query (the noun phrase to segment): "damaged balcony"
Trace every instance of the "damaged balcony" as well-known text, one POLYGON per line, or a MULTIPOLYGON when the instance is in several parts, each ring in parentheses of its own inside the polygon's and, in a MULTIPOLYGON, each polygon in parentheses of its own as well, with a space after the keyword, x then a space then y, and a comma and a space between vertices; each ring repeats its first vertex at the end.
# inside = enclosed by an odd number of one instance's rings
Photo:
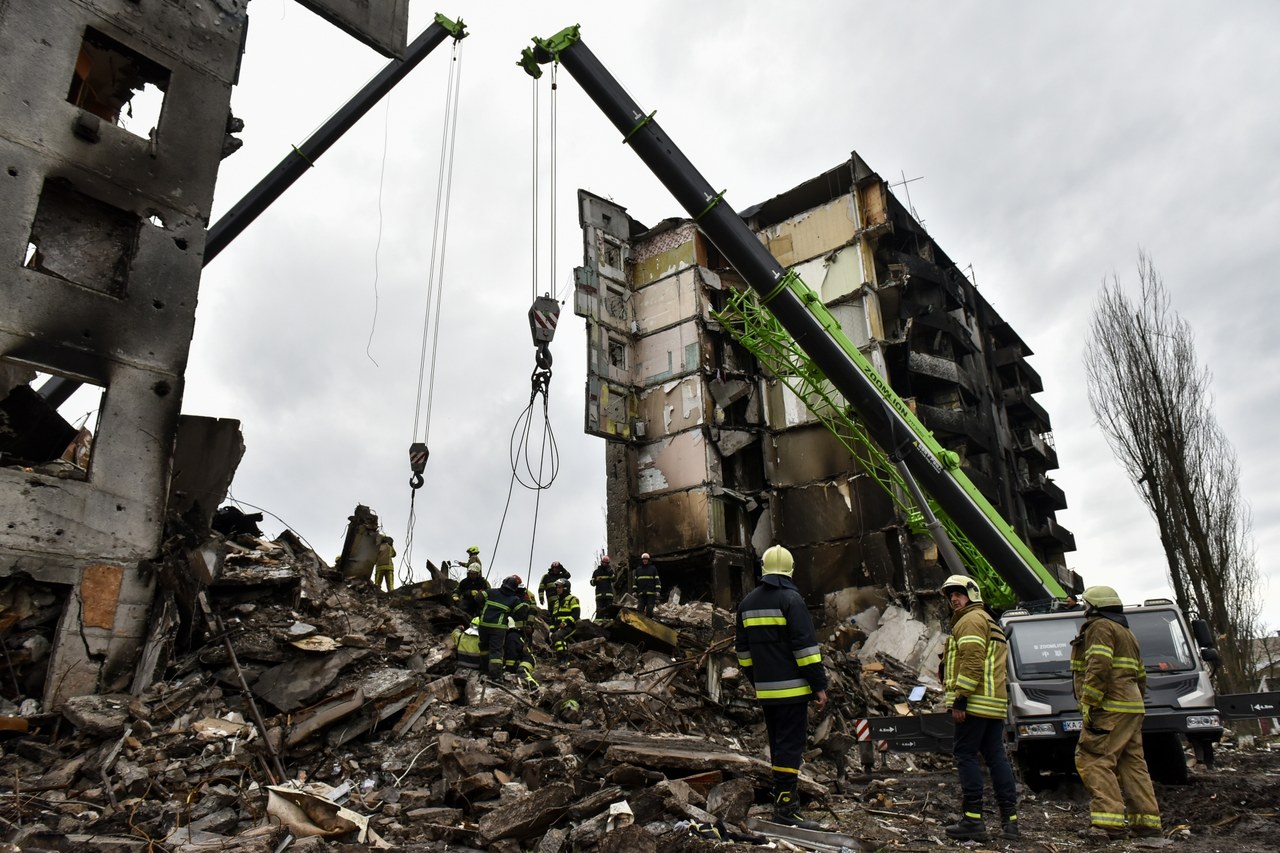
POLYGON ((1034 503, 1053 510, 1063 510, 1067 508, 1067 501, 1064 491, 1050 478, 1043 475, 1033 475, 1024 479, 1020 478, 1018 490, 1030 503, 1034 503))
POLYGON ((1065 552, 1076 551, 1074 536, 1069 530, 1062 526, 1054 518, 1045 518, 1043 523, 1034 525, 1029 524, 1028 529, 1033 544, 1047 545, 1065 552))
POLYGON ((1028 429, 1017 429, 1015 433, 1015 445, 1019 451, 1039 459, 1043 467, 1048 471, 1059 468, 1057 453, 1052 440, 1052 433, 1038 433, 1028 429))
POLYGON ((1005 388, 1003 395, 1003 401, 1011 423, 1024 426, 1033 425, 1041 427, 1038 431, 1043 432, 1048 431, 1050 420, 1047 412, 1032 396, 1032 392, 1026 387, 1005 388))

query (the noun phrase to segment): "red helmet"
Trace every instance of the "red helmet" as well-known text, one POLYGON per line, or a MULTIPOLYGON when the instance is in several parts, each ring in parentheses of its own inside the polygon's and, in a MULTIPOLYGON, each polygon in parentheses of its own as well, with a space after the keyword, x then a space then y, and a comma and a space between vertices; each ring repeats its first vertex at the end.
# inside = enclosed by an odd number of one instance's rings
POLYGON ((523 581, 520 575, 514 574, 505 579, 503 583, 504 586, 513 587, 519 587, 523 586, 523 581))
POLYGON ((552 561, 549 568, 562 568, 562 564, 558 561, 552 561))

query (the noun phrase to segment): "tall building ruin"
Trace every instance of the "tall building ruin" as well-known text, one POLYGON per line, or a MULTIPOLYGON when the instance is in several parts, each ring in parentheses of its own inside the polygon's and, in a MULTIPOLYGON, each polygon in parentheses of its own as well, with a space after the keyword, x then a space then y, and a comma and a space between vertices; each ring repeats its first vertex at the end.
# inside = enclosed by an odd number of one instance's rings
MULTIPOLYGON (((47 707, 73 695, 129 689, 149 626, 160 618, 153 610, 156 580, 148 562, 158 554, 167 513, 216 510, 242 451, 237 422, 179 415, 214 187, 220 161, 239 145, 229 104, 247 34, 247 0, 0 0, 0 305, 0 561, 0 638, 56 624, 49 639, 22 662, 7 653, 4 662, 34 683, 22 686, 15 671, 0 691, 42 692, 47 707), (96 422, 79 431, 57 412, 70 393, 95 388, 96 422)), ((304 4, 390 56, 405 50, 408 0, 303 0, 304 4)))
MULTIPOLYGON (((588 337, 586 431, 606 440, 607 545, 616 562, 633 562, 641 551, 651 552, 667 584, 680 586, 685 596, 732 606, 753 583, 759 554, 772 543, 783 543, 797 555, 797 583, 811 596, 852 587, 909 591, 936 587, 945 573, 931 539, 913 531, 896 497, 812 415, 796 395, 766 372, 712 315, 746 286, 690 220, 674 217, 649 228, 631 219, 620 204, 579 191, 585 263, 576 273, 575 312, 586 319, 588 337)), ((1079 586, 1063 559, 1075 542, 1054 514, 1067 506, 1064 493, 1047 474, 1058 466, 1048 412, 1033 398, 1043 385, 1028 360, 1031 350, 855 152, 848 161, 741 214, 774 256, 818 293, 852 341, 946 448, 958 454, 964 471, 1066 587, 1079 586)))

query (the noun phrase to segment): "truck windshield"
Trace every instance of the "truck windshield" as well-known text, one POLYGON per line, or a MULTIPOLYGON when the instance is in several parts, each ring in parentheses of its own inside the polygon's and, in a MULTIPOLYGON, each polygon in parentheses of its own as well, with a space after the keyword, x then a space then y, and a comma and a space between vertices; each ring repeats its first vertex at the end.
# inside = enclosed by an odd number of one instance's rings
POLYGON ((1175 611, 1169 609, 1126 613, 1130 627, 1139 643, 1145 668, 1150 672, 1183 671, 1194 669, 1196 664, 1190 648, 1185 630, 1175 611))
MULTIPOLYGON (((1005 626, 1009 641, 1010 659, 1019 678, 1032 680, 1062 677, 1070 677, 1071 642, 1084 620, 1083 615, 1076 617, 1035 619, 1013 622, 1005 626)), ((1175 612, 1167 609, 1125 613, 1130 627, 1139 643, 1145 668, 1150 672, 1170 672, 1193 670, 1196 665, 1185 631, 1175 612)))
POLYGON ((1079 617, 1051 618, 1040 620, 1019 621, 1005 626, 1009 639, 1010 657, 1018 677, 1024 679, 1040 679, 1070 677, 1071 641, 1077 634, 1084 618, 1082 613, 1079 617))

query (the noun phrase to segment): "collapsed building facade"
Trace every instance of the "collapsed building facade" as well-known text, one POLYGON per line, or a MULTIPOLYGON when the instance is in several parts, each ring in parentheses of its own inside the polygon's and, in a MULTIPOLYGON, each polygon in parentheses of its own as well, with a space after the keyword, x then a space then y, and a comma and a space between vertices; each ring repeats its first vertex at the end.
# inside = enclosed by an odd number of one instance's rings
MULTIPOLYGON (((36 4, 0 0, 0 200, 0 422, 0 601, 3 633, 33 631, 42 639, 16 661, 51 707, 72 696, 130 686, 149 628, 167 621, 154 611, 156 579, 147 562, 158 555, 167 516, 194 516, 205 526, 223 497, 243 450, 237 421, 181 416, 184 380, 215 182, 221 159, 239 146, 229 106, 247 33, 247 1, 50 0, 36 4), (78 389, 96 390, 97 424, 79 431, 57 411, 78 389)), ((304 4, 389 56, 405 50, 408 0, 369 5, 361 0, 304 0, 304 4)))
MULTIPOLYGON (((823 424, 785 384, 776 380, 715 316, 745 284, 690 219, 670 219, 647 229, 614 202, 579 191, 585 262, 576 275, 575 312, 586 319, 588 338, 586 432, 606 439, 608 551, 633 561, 642 550, 651 553, 667 585, 677 584, 685 595, 731 606, 753 583, 759 553, 777 541, 797 555, 797 582, 812 596, 854 587, 878 593, 934 588, 946 573, 931 539, 912 529, 909 505, 823 424)), ((1049 415, 1034 398, 1042 382, 1027 360, 1032 351, 856 153, 848 161, 741 214, 769 251, 815 290, 852 341, 946 448, 958 454, 964 472, 1066 588, 1079 589, 1079 579, 1064 566, 1074 536, 1055 520, 1067 499, 1048 474, 1058 466, 1049 415)))

